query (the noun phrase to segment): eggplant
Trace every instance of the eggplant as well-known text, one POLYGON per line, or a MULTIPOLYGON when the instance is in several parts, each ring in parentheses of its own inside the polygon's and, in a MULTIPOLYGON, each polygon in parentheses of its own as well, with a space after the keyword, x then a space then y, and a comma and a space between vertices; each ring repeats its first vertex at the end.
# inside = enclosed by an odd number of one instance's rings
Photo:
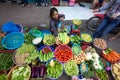
POLYGON ((31 78, 34 78, 35 77, 35 73, 36 69, 37 68, 33 67, 31 69, 31 78))
POLYGON ((35 68, 35 78, 39 78, 40 77, 39 72, 39 67, 37 65, 35 68))
POLYGON ((40 74, 39 72, 40 78, 43 78, 46 73, 46 66, 43 64, 41 64, 40 68, 39 66, 39 70, 40 74))

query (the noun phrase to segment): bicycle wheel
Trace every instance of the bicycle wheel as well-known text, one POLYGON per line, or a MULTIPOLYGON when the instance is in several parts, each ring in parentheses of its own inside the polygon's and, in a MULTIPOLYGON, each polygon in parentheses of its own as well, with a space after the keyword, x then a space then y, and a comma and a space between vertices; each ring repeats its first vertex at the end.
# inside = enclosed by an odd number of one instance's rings
POLYGON ((91 18, 87 20, 86 24, 88 24, 86 26, 88 30, 92 31, 92 32, 96 30, 99 25, 101 21, 101 18, 98 16, 94 16, 96 17, 91 17, 91 18))

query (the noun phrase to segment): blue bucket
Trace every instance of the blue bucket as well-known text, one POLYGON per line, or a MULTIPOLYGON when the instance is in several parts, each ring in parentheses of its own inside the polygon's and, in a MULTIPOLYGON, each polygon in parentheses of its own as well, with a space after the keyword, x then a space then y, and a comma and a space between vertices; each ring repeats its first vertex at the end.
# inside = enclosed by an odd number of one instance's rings
POLYGON ((7 34, 14 32, 19 32, 21 30, 12 22, 9 22, 5 23, 2 27, 2 31, 6 33, 7 34))

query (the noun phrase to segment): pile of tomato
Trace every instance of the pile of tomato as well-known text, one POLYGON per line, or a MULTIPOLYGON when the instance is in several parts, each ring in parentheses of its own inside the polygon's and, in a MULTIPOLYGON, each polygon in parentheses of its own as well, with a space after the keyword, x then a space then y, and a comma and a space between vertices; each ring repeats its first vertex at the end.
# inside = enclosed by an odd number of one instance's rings
POLYGON ((67 49, 60 49, 56 51, 55 54, 56 59, 60 61, 61 62, 65 62, 69 61, 72 57, 73 55, 71 50, 67 49))

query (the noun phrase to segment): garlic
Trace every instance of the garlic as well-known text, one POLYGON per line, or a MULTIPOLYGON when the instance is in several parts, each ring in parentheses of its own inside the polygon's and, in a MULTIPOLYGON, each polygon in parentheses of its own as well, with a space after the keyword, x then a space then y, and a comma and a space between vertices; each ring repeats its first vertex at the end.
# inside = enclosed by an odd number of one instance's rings
POLYGON ((53 67, 54 65, 54 61, 52 59, 50 62, 50 66, 53 67))
POLYGON ((39 37, 34 39, 33 38, 32 42, 34 45, 38 45, 42 40, 42 37, 39 37))

